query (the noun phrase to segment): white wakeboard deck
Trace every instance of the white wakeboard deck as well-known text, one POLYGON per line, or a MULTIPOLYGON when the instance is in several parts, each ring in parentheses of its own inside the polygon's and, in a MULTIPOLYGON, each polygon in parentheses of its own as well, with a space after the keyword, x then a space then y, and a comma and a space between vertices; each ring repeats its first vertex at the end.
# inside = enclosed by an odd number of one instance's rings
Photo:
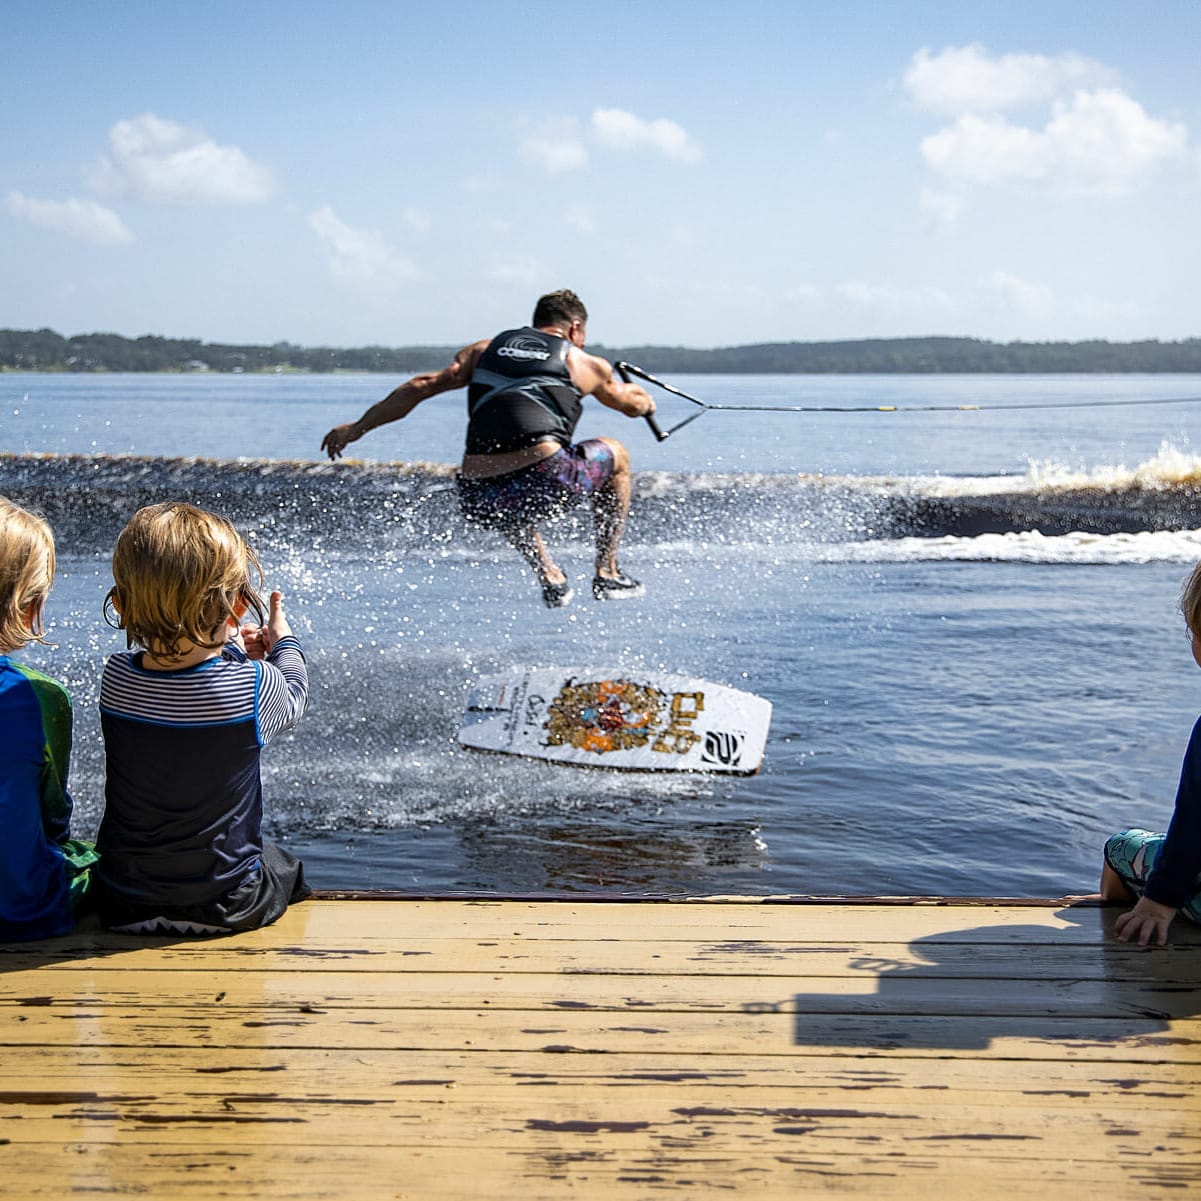
POLYGON ((641 771, 684 771, 751 775, 760 769, 770 722, 771 702, 731 687, 681 675, 584 668, 527 668, 482 678, 470 692, 459 734, 461 744, 474 749, 525 756, 571 765, 641 771))

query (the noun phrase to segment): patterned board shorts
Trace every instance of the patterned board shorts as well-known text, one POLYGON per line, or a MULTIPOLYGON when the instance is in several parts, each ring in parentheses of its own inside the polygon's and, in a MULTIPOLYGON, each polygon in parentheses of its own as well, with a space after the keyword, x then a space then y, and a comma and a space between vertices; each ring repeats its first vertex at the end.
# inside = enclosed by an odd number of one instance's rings
MULTIPOLYGON (((1105 861, 1134 895, 1143 896, 1143 888, 1163 847, 1166 835, 1137 829, 1131 829, 1112 836, 1105 845, 1105 861)), ((1196 922, 1201 923, 1201 879, 1194 894, 1188 903, 1180 909, 1180 913, 1196 922)))
POLYGON ((456 478, 461 510, 469 520, 494 528, 516 528, 537 523, 574 507, 604 486, 613 477, 615 462, 612 447, 602 439, 586 439, 515 473, 480 479, 456 478))

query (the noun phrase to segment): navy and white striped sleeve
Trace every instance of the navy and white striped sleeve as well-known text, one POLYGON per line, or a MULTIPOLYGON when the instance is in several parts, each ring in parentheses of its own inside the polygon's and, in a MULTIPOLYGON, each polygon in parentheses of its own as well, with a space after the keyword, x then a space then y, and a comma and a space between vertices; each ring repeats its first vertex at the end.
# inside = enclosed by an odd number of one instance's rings
POLYGON ((260 672, 258 714, 258 737, 261 745, 265 745, 277 734, 293 726, 304 713, 308 698, 308 679, 304 655, 297 639, 290 635, 280 639, 265 659, 257 664, 260 672))

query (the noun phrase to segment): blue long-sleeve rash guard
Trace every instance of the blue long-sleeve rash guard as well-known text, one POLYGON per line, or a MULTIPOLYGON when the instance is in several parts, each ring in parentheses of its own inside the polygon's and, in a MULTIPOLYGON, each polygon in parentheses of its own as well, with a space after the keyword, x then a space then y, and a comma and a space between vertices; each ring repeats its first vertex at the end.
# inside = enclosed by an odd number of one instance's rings
POLYGON ((1201 874, 1201 718, 1193 728, 1183 760, 1173 814, 1164 843, 1145 886, 1144 895, 1158 903, 1178 908, 1187 903, 1198 891, 1198 878, 1201 874))

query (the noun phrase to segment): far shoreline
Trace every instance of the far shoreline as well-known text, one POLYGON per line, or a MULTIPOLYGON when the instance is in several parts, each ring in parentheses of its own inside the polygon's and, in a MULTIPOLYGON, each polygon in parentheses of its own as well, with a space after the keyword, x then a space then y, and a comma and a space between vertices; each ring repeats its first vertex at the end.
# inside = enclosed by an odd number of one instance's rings
MULTIPOLYGON (((587 349, 614 362, 626 361, 654 374, 725 375, 1124 375, 1201 374, 1201 336, 1175 341, 994 342, 978 338, 933 336, 812 342, 776 342, 704 349, 654 345, 615 347, 596 344, 587 349)), ((309 348, 285 342, 266 345, 235 345, 147 335, 132 339, 113 334, 86 334, 66 338, 47 328, 38 331, 0 330, 0 373, 91 374, 410 375, 443 367, 460 348, 452 345, 416 345, 399 347, 309 348)))

